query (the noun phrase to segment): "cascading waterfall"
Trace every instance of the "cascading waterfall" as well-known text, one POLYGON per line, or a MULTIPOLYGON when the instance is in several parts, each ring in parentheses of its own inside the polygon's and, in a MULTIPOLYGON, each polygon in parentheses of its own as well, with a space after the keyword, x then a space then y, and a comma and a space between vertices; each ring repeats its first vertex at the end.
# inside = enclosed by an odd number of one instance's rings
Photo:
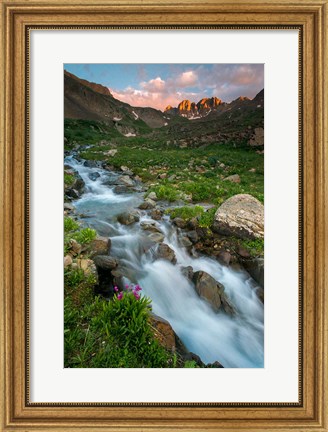
POLYGON ((85 216, 89 226, 96 229, 99 234, 111 238, 111 255, 119 258, 127 282, 140 283, 143 294, 152 298, 152 308, 154 313, 170 322, 174 330, 189 350, 199 355, 204 363, 220 362, 226 367, 252 368, 264 366, 264 314, 263 305, 256 295, 257 285, 245 271, 233 269, 222 265, 215 260, 207 257, 192 258, 179 243, 176 228, 171 225, 168 216, 156 222, 149 217, 146 211, 141 212, 140 222, 129 226, 120 225, 117 221, 117 215, 136 208, 143 200, 142 193, 136 192, 129 194, 115 194, 111 185, 119 175, 99 168, 90 168, 77 161, 71 156, 64 161, 77 170, 85 182, 86 190, 82 197, 74 202, 77 211, 85 216), (237 311, 236 315, 230 316, 221 310, 216 314, 207 302, 199 298, 192 284, 182 273, 181 267, 191 266, 194 271, 203 270, 224 285, 226 294, 237 311), (151 252, 142 253, 146 234, 139 224, 145 221, 155 223, 165 236, 164 242, 174 250, 177 260, 176 265, 164 260, 153 260, 151 252), (98 173, 99 177, 91 179, 93 173, 98 173))

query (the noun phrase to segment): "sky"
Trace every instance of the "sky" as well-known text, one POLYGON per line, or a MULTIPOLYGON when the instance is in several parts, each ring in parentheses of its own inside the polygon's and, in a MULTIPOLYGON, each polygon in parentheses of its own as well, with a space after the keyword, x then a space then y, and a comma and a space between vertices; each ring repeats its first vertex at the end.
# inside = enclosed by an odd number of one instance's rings
POLYGON ((202 98, 215 96, 226 102, 230 102, 240 96, 246 96, 251 99, 255 97, 258 92, 264 88, 264 64, 259 64, 65 64, 64 68, 80 78, 107 86, 114 97, 133 106, 153 107, 163 111, 168 104, 175 107, 184 99, 188 99, 192 102, 197 102, 202 98))

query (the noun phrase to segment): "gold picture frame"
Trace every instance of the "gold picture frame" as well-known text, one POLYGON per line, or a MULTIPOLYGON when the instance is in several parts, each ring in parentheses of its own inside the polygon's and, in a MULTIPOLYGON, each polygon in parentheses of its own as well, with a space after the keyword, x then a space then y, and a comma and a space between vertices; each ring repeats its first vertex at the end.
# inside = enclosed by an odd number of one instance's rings
POLYGON ((205 3, 195 0, 177 0, 174 4, 166 0, 123 1, 105 0, 69 0, 63 3, 56 0, 1 0, 2 29, 1 33, 2 49, 0 90, 1 100, 1 167, 2 179, 0 183, 1 209, 1 245, 4 252, 1 256, 1 327, 0 430, 5 431, 26 431, 47 430, 60 431, 87 430, 122 431, 181 431, 202 430, 226 432, 230 431, 328 431, 327 374, 328 370, 327 335, 327 259, 328 255, 327 226, 328 215, 325 200, 327 196, 328 148, 327 108, 328 82, 327 66, 328 52, 328 0, 298 0, 274 0, 266 3, 256 0, 229 2, 225 0, 209 0, 205 3), (33 28, 162 28, 276 28, 280 26, 299 30, 300 77, 300 98, 299 102, 302 187, 300 189, 301 233, 300 250, 300 312, 299 381, 300 395, 298 403, 147 404, 65 403, 29 403, 28 323, 29 319, 28 298, 29 226, 28 222, 29 160, 29 107, 28 84, 29 58, 28 45, 29 31, 33 28))

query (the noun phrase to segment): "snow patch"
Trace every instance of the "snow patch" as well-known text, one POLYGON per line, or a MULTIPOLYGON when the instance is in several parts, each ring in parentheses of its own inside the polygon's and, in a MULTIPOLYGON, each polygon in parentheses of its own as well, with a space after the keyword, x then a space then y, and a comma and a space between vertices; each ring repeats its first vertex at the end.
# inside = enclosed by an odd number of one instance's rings
POLYGON ((113 120, 116 121, 121 121, 122 120, 122 116, 121 118, 117 117, 114 117, 113 120))
POLYGON ((140 117, 133 111, 132 112, 135 117, 135 121, 136 120, 140 117))

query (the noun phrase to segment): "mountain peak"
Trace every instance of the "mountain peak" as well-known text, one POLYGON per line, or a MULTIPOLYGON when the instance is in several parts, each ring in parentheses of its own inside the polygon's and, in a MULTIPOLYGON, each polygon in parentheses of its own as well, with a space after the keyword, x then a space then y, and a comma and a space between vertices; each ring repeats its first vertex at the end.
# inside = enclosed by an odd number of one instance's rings
POLYGON ((112 96, 112 95, 108 88, 100 84, 99 84, 82 79, 69 72, 65 70, 64 73, 67 76, 79 82, 85 86, 88 87, 94 91, 101 94, 108 96, 112 96))

